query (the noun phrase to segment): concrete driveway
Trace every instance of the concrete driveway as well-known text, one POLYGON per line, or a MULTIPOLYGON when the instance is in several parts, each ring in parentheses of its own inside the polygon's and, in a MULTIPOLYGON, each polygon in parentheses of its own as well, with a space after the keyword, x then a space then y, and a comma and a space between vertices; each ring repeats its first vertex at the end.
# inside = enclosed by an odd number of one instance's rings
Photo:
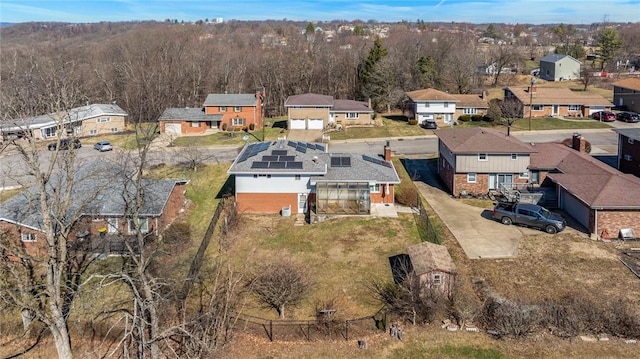
POLYGON ((525 234, 540 234, 537 230, 516 226, 505 226, 491 219, 491 211, 468 205, 452 198, 443 188, 435 172, 435 168, 431 168, 427 159, 405 159, 405 166, 418 189, 431 206, 455 237, 469 258, 473 259, 488 258, 511 258, 517 255, 519 243, 525 234))

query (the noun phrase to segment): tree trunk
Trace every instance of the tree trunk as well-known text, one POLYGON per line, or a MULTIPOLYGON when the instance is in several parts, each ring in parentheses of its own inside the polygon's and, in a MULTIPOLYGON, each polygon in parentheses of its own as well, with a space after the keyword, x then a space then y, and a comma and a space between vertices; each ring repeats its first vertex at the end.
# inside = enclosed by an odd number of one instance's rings
POLYGON ((278 312, 280 320, 285 318, 285 305, 283 304, 281 305, 280 306, 278 312))
POLYGON ((66 322, 61 316, 54 319, 54 323, 49 327, 52 333, 59 359, 70 359, 73 357, 71 347, 70 338, 66 322))

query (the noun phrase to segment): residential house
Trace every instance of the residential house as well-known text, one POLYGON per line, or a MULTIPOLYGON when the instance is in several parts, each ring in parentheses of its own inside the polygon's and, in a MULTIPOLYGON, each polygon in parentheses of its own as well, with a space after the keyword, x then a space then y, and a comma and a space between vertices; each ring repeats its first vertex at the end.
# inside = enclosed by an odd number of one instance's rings
MULTIPOLYGON (((137 192, 131 182, 131 173, 119 166, 103 161, 95 161, 78 166, 74 173, 73 194, 66 218, 72 218, 72 222, 71 240, 81 240, 89 245, 89 249, 98 253, 109 254, 112 243, 117 243, 122 251, 122 241, 140 231, 152 236, 159 236, 175 219, 184 207, 185 201, 185 188, 188 181, 183 179, 141 179, 142 201, 140 210, 136 212, 133 205, 137 192)), ((44 248, 43 225, 42 212, 40 208, 40 191, 36 185, 0 203, 0 231, 14 235, 32 254, 44 248)), ((57 174, 49 180, 47 190, 51 192, 50 198, 53 209, 59 206, 59 197, 53 194, 57 188, 66 188, 66 174, 57 174)))
POLYGON ((581 63, 576 59, 568 55, 558 54, 549 54, 540 59, 540 70, 539 74, 540 78, 549 81, 555 81, 572 80, 580 78, 580 69, 581 63))
POLYGON ((613 101, 614 105, 635 112, 640 113, 640 78, 636 77, 637 78, 627 78, 613 83, 613 101))
POLYGON ((482 94, 452 94, 451 96, 455 98, 456 100, 454 118, 457 119, 463 115, 475 116, 473 115, 486 116, 489 106, 488 102, 484 99, 486 95, 484 90, 482 94))
POLYGON ((203 133, 207 131, 256 129, 262 127, 262 104, 264 93, 257 90, 254 94, 209 94, 203 104, 202 108, 170 108, 165 110, 159 119, 161 133, 177 135, 196 133, 203 133))
POLYGON ((504 101, 514 101, 518 109, 523 118, 532 117, 549 117, 553 116, 562 117, 585 117, 589 116, 595 112, 605 110, 610 110, 612 105, 608 100, 601 96, 593 94, 587 94, 573 91, 567 88, 555 88, 531 86, 527 87, 508 87, 504 88, 504 101))
POLYGON ((473 193, 486 193, 492 190, 500 190, 503 185, 510 190, 515 184, 524 184, 530 180, 528 167, 530 163, 530 157, 536 150, 531 146, 522 142, 516 138, 504 134, 494 129, 473 127, 475 128, 464 128, 437 130, 433 131, 438 138, 438 147, 439 155, 437 172, 451 193, 457 196, 462 192, 473 193))
POLYGON ((640 128, 625 128, 616 130, 618 137, 617 168, 622 172, 634 175, 640 178, 640 128))
POLYGON ((391 160, 391 150, 387 145, 383 158, 347 153, 330 153, 326 144, 299 142, 282 139, 272 142, 247 143, 227 172, 235 177, 235 197, 239 211, 249 213, 307 213, 315 215, 354 214, 363 215, 370 214, 372 205, 379 203, 394 204, 394 187, 400 180, 391 160))
POLYGON ((414 118, 420 123, 429 120, 434 121, 440 125, 447 124, 454 125, 454 115, 456 111, 456 104, 458 100, 453 96, 447 93, 434 89, 430 88, 407 92, 406 95, 409 99, 409 104, 410 118, 414 118))
POLYGON ((629 228, 640 234, 640 178, 629 174, 625 174, 585 153, 585 139, 579 134, 574 134, 571 148, 561 143, 536 143, 532 146, 536 151, 531 156, 530 172, 539 173, 540 183, 544 186, 550 186, 555 187, 558 207, 574 218, 577 222, 586 228, 587 232, 608 239, 618 237, 620 230, 629 228))
POLYGON ((44 140, 56 137, 63 132, 62 135, 72 135, 77 137, 92 136, 117 133, 124 131, 126 126, 126 118, 128 114, 116 104, 93 104, 75 108, 66 111, 62 111, 34 117, 13 120, 0 125, 0 129, 3 139, 6 139, 27 136, 37 140, 44 140))
POLYGON ((374 113, 369 103, 365 102, 350 100, 336 100, 332 96, 310 93, 294 95, 288 97, 284 104, 288 114, 288 129, 323 129, 330 127, 344 128, 355 125, 372 125, 374 120, 374 113))
POLYGON ((411 272, 418 277, 422 288, 428 288, 433 290, 440 294, 449 296, 453 293, 457 271, 456 267, 446 247, 444 246, 428 242, 422 242, 422 243, 410 246, 407 250, 411 265, 411 272))

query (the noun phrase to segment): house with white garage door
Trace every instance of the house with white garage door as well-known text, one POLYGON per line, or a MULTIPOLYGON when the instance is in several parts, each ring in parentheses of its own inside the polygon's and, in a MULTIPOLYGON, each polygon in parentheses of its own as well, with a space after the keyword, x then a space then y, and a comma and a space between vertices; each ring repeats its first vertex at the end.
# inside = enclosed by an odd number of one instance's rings
POLYGON ((406 95, 409 99, 408 105, 411 112, 410 118, 416 119, 420 123, 427 121, 435 121, 438 125, 442 125, 446 124, 450 125, 454 125, 454 115, 456 111, 456 103, 460 101, 450 94, 434 89, 430 88, 407 92, 406 95))
POLYGON ((288 114, 288 128, 294 130, 320 130, 330 127, 340 127, 344 128, 355 125, 373 125, 374 117, 374 113, 369 103, 365 102, 350 100, 339 100, 335 99, 331 96, 311 93, 293 95, 288 97, 284 104, 288 114))

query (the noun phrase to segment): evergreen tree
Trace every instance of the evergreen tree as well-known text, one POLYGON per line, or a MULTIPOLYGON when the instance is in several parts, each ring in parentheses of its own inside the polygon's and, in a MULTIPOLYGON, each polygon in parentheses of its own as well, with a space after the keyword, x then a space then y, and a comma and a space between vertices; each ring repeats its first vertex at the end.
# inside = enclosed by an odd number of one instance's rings
POLYGON ((597 44, 599 48, 596 54, 600 55, 601 63, 601 70, 605 70, 604 69, 607 63, 614 59, 618 51, 622 45, 622 42, 619 37, 616 29, 611 27, 607 27, 599 31, 597 38, 597 44))
POLYGON ((370 86, 372 82, 372 77, 375 72, 375 68, 377 63, 388 54, 388 50, 384 48, 380 37, 376 37, 373 45, 367 57, 359 67, 358 75, 360 98, 365 99, 371 95, 367 93, 370 89, 370 86))

